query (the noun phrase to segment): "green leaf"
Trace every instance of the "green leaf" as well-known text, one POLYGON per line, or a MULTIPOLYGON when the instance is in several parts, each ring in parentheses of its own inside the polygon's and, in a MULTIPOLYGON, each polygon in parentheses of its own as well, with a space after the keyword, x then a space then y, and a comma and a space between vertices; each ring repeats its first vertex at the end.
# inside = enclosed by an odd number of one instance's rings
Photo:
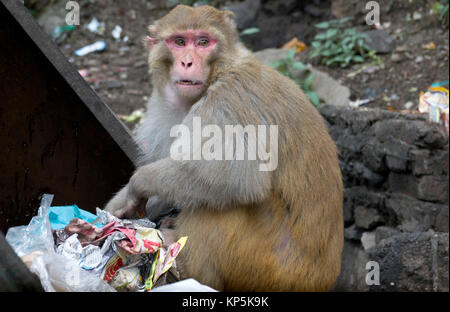
POLYGON ((333 64, 338 62, 337 60, 333 58, 334 59, 330 59, 325 62, 326 67, 327 66, 329 66, 333 65, 333 64))
POLYGON ((320 55, 321 51, 319 50, 314 50, 309 56, 309 58, 314 58, 320 55))
POLYGON ((302 71, 307 69, 306 65, 305 65, 301 62, 293 62, 292 65, 292 69, 296 70, 300 70, 302 71))
POLYGON ((342 44, 345 45, 349 44, 352 40, 352 37, 348 36, 347 36, 342 40, 342 44))
POLYGON ((320 98, 318 94, 312 91, 305 91, 305 93, 313 105, 317 107, 320 103, 320 98))
POLYGON ((287 60, 292 60, 294 58, 296 51, 296 47, 294 47, 290 49, 286 57, 287 60))
POLYGON ((321 29, 325 29, 329 27, 330 25, 330 23, 328 22, 323 22, 313 25, 317 28, 321 29))
POLYGON ((278 60, 270 64, 269 65, 269 66, 274 68, 276 69, 280 67, 284 64, 284 60, 278 60))
POLYGON ((259 28, 253 27, 252 28, 248 28, 243 30, 240 34, 241 36, 250 35, 256 33, 257 33, 261 30, 259 28))
POLYGON ((314 78, 314 73, 310 73, 305 79, 303 83, 304 88, 305 90, 309 90, 311 86, 312 82, 314 78))
POLYGON ((328 49, 333 45, 333 41, 329 40, 331 41, 327 41, 323 47, 325 48, 323 49, 328 49))
POLYGON ((320 33, 315 36, 315 40, 322 40, 327 39, 327 37, 326 33, 320 33))
POLYGON ((321 47, 321 43, 317 41, 313 41, 311 44, 313 48, 318 49, 322 48, 321 47))
POLYGON ((354 56, 353 59, 353 61, 358 62, 364 62, 364 58, 360 56, 354 56))
POLYGON ((326 33, 327 38, 331 38, 337 34, 338 33, 338 29, 332 28, 334 29, 328 29, 326 33))
POLYGON ((344 17, 346 18, 343 18, 339 20, 338 20, 340 24, 343 24, 351 20, 353 18, 349 17, 344 17))

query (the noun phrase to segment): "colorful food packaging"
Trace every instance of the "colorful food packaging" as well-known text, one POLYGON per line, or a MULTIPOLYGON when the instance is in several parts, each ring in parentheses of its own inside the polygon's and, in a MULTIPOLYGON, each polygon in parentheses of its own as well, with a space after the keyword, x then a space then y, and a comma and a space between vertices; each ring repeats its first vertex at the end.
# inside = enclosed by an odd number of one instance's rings
POLYGON ((442 87, 430 87, 426 93, 421 92, 419 102, 419 112, 424 113, 428 113, 430 121, 444 125, 448 135, 449 133, 449 92, 446 88, 442 87))

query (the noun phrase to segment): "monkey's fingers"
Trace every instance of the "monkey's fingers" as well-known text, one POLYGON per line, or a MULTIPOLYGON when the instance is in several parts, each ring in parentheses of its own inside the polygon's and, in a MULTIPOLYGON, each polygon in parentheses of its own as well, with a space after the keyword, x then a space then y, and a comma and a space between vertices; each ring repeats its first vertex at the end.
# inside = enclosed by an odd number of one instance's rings
POLYGON ((118 218, 122 219, 126 218, 127 219, 133 219, 143 217, 142 212, 145 212, 145 202, 142 198, 142 200, 128 200, 126 204, 123 208, 117 210, 112 214, 118 218))

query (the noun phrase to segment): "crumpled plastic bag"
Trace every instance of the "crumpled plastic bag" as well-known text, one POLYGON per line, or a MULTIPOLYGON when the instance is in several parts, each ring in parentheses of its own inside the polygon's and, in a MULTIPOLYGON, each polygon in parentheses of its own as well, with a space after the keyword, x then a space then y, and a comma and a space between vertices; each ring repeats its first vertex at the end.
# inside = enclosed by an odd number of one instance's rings
POLYGON ((48 292, 63 291, 91 292, 96 291, 107 292, 116 291, 104 281, 93 274, 80 268, 77 261, 60 255, 55 252, 54 241, 48 216, 49 208, 54 196, 48 194, 44 194, 41 201, 37 216, 33 217, 29 224, 25 226, 11 227, 6 234, 6 240, 12 247, 16 253, 29 267, 30 271, 36 274, 39 278, 43 289, 48 292))
POLYGON ((77 261, 70 259, 58 254, 49 252, 50 253, 45 253, 35 259, 30 266, 30 271, 38 275, 44 290, 48 292, 115 292, 115 289, 102 280, 96 275, 89 272, 79 267, 77 261))
POLYGON ((33 217, 27 226, 18 226, 9 228, 6 235, 6 240, 13 248, 16 253, 19 257, 30 254, 36 251, 49 252, 54 252, 54 244, 48 214, 49 208, 54 196, 49 194, 44 194, 41 201, 37 216, 33 217))

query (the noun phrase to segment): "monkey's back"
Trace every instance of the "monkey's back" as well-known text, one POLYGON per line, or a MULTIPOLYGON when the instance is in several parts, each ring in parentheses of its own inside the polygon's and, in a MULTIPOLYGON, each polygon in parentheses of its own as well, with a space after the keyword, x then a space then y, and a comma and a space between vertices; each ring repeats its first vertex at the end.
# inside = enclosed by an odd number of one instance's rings
POLYGON ((178 217, 176 230, 178 235, 189 235, 187 247, 180 255, 180 266, 186 277, 192 277, 219 290, 234 291, 325 291, 331 288, 340 272, 341 254, 343 243, 343 219, 342 215, 343 189, 336 148, 330 137, 323 119, 294 82, 275 71, 249 58, 248 62, 240 64, 240 70, 229 69, 228 76, 222 78, 232 92, 238 92, 243 100, 243 115, 237 117, 239 123, 278 125, 278 168, 271 173, 271 190, 264 202, 229 207, 223 210, 215 210, 204 207, 183 210, 178 217))

